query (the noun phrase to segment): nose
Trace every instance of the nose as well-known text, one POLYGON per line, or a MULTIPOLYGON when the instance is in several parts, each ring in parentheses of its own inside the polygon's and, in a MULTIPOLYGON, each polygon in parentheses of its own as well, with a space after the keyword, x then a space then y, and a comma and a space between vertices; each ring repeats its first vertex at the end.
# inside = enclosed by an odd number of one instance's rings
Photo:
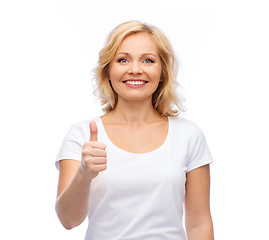
POLYGON ((141 66, 140 66, 139 62, 135 62, 135 61, 131 63, 128 71, 129 74, 141 74, 142 72, 141 66))

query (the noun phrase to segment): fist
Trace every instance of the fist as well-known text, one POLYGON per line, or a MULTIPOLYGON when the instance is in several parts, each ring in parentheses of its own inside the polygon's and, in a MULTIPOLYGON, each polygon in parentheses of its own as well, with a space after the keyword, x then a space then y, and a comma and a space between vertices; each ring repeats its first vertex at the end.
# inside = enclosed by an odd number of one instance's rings
POLYGON ((107 167, 106 162, 107 164, 107 152, 105 151, 106 147, 106 145, 102 142, 98 142, 97 139, 97 126, 95 122, 91 120, 89 125, 90 131, 90 140, 84 143, 82 153, 81 169, 83 174, 88 178, 92 180, 94 178, 100 173, 98 172, 104 171, 107 167))

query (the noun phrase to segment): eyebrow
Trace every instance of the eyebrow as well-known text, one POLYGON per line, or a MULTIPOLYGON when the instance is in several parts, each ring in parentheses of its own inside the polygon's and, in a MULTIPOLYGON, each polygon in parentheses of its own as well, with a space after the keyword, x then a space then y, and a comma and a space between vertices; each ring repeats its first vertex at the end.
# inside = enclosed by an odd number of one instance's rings
MULTIPOLYGON (((117 55, 122 54, 130 56, 131 54, 127 52, 120 52, 115 55, 117 55)), ((152 53, 143 53, 142 56, 148 55, 152 55, 156 57, 158 57, 154 54, 152 53)))

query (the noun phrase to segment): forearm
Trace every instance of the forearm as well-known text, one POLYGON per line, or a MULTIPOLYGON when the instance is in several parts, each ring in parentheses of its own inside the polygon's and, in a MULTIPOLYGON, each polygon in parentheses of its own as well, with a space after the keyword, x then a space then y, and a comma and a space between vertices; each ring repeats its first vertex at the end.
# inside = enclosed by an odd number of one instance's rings
POLYGON ((210 223, 206 223, 190 228, 191 229, 187 229, 187 232, 188 240, 214 240, 213 226, 212 222, 208 222, 210 223))
POLYGON ((61 194, 56 201, 55 209, 60 221, 65 228, 68 229, 74 228, 82 223, 87 215, 89 206, 89 202, 90 188, 91 180, 85 178, 85 176, 81 172, 80 167, 75 176, 71 182, 65 190, 61 194))

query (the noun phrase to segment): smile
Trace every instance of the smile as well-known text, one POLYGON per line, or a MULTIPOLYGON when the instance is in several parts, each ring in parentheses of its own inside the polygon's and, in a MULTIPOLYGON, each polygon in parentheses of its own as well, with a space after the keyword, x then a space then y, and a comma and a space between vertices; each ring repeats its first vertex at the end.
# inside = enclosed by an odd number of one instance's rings
POLYGON ((141 79, 130 79, 123 81, 123 83, 135 85, 142 84, 146 84, 148 81, 141 79))
POLYGON ((148 82, 144 81, 131 81, 127 80, 129 81, 124 81, 125 84, 129 84, 136 85, 146 84, 148 82))
POLYGON ((145 86, 147 83, 147 81, 143 80, 127 80, 122 82, 125 84, 126 84, 126 86, 135 88, 145 86))

